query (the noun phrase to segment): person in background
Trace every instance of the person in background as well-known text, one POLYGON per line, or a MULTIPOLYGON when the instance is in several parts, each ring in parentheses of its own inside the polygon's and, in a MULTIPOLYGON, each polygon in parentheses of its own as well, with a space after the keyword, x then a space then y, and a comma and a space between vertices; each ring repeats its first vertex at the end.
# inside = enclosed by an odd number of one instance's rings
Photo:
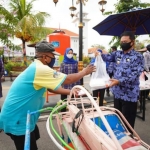
MULTIPOLYGON (((108 73, 110 78, 114 77, 113 76, 113 70, 114 62, 110 62, 108 63, 107 61, 108 66, 107 64, 106 67, 107 73, 108 73)), ((111 53, 117 51, 117 47, 116 46, 112 46, 111 49, 111 53)), ((106 87, 106 92, 107 96, 110 96, 110 91, 109 86, 107 89, 106 87)))
MULTIPOLYGON (((74 61, 73 54, 73 49, 71 48, 67 48, 64 55, 64 59, 60 66, 60 72, 61 72, 68 75, 68 74, 77 73, 78 73, 78 63, 75 59, 74 61)), ((75 83, 65 85, 65 84, 61 86, 65 89, 71 89, 76 85, 80 85, 80 81, 76 81, 78 82, 73 82, 75 83)), ((67 95, 61 95, 61 100, 67 99, 67 95)))
POLYGON ((131 126, 134 128, 135 121, 137 109, 137 103, 140 91, 139 82, 139 78, 141 74, 144 69, 144 58, 140 53, 135 51, 134 49, 135 41, 135 37, 132 31, 127 31, 121 34, 120 45, 122 51, 116 51, 110 54, 107 54, 107 52, 103 50, 102 55, 103 60, 106 61, 114 62, 114 70, 113 72, 114 74, 112 79, 110 79, 111 83, 109 87, 112 87, 112 91, 114 96, 114 107, 120 111, 121 111, 131 126))
POLYGON ((150 72, 150 44, 146 46, 146 52, 143 53, 145 64, 144 65, 144 69, 146 72, 150 72))
POLYGON ((3 77, 4 73, 4 67, 2 58, 0 56, 0 98, 3 97, 2 93, 2 89, 1 78, 3 77))
MULTIPOLYGON (((55 55, 58 55, 53 46, 53 45, 45 41, 41 41, 35 45, 36 55, 34 62, 29 65, 28 68, 23 71, 14 81, 11 86, 3 104, 0 114, 0 129, 3 129, 6 134, 10 136, 12 140, 13 140, 17 150, 24 150, 25 137, 26 127, 27 113, 29 109, 30 112, 34 112, 43 108, 45 101, 45 93, 47 90, 54 93, 59 94, 70 95, 70 90, 61 88, 61 85, 65 84, 71 84, 78 81, 86 75, 90 74, 96 69, 91 64, 78 73, 66 75, 62 73, 59 73, 52 69, 55 62, 55 55)), ((37 123, 40 113, 36 113, 33 115, 31 115, 30 130, 30 150, 37 150, 38 148, 36 142, 40 137, 38 128, 37 123)), ((73 91, 76 93, 77 95, 77 91, 73 91)))
MULTIPOLYGON (((4 74, 4 67, 2 58, 0 56, 0 98, 4 97, 3 96, 2 91, 2 86, 1 79, 4 74)), ((0 133, 2 131, 0 128, 0 133)), ((1 113, 1 109, 0 107, 0 111, 1 113)))
MULTIPOLYGON (((105 100, 104 99, 105 92, 105 88, 103 89, 98 89, 93 91, 93 97, 98 97, 99 105, 100 106, 104 106, 102 105, 108 102, 105 100)), ((89 55, 91 57, 91 61, 90 64, 94 65, 97 54, 98 53, 102 51, 99 49, 98 48, 97 52, 93 53, 89 55)))
MULTIPOLYGON (((150 45, 149 43, 146 47, 146 52, 143 53, 144 59, 144 63, 145 61, 144 66, 144 71, 147 71, 145 72, 150 73, 150 45)), ((150 90, 146 91, 146 98, 149 99, 148 95, 149 97, 149 91, 150 90)), ((148 80, 148 78, 145 74, 145 80, 148 80)))

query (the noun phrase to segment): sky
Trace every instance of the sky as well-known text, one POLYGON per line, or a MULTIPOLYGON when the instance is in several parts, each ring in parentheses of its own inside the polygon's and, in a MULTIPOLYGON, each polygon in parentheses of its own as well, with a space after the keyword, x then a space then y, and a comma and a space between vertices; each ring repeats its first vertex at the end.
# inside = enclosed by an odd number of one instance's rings
MULTIPOLYGON (((47 22, 46 26, 51 27, 59 28, 59 25, 62 29, 64 28, 74 32, 78 33, 78 27, 76 27, 74 23, 72 23, 73 20, 70 15, 71 11, 70 13, 69 7, 72 6, 72 0, 59 0, 55 8, 55 4, 53 2, 53 0, 36 0, 38 1, 34 2, 34 10, 36 10, 48 12, 51 16, 47 21, 47 22)), ((90 20, 88 24, 88 48, 89 48, 94 44, 99 44, 105 46, 106 49, 110 47, 109 44, 112 38, 112 36, 108 36, 100 35, 94 30, 92 28, 107 17, 108 16, 103 16, 100 10, 101 6, 97 3, 101 0, 88 0, 84 6, 83 4, 83 12, 84 12, 88 13, 88 17, 90 20)), ((104 7, 106 12, 107 11, 112 11, 115 9, 114 4, 117 3, 117 0, 107 0, 107 4, 104 7)), ((79 3, 77 6, 76 3, 77 0, 74 0, 74 6, 77 8, 76 13, 79 11, 79 3)), ((143 35, 138 39, 141 40, 146 38, 148 37, 143 35)), ((141 0, 141 2, 149 2, 149 0, 141 0)))
MULTIPOLYGON (((67 29, 73 32, 78 33, 78 28, 73 22, 72 24, 73 19, 72 18, 70 15, 71 11, 69 9, 70 6, 72 6, 72 0, 58 0, 58 2, 56 6, 55 5, 53 1, 54 0, 36 0, 38 1, 34 2, 34 6, 33 9, 35 12, 42 11, 46 12, 50 14, 50 17, 47 19, 46 24, 45 26, 50 27, 59 28, 60 26, 60 29, 67 29)), ((101 6, 97 3, 101 0, 88 0, 84 6, 83 4, 83 12, 84 12, 88 13, 88 17, 90 20, 88 24, 88 48, 89 48, 94 44, 99 44, 105 46, 106 49, 110 47, 109 44, 112 38, 112 36, 108 36, 100 35, 94 30, 92 28, 107 17, 108 16, 103 16, 100 10, 101 6)), ((107 4, 104 7, 106 12, 107 11, 112 11, 115 9, 114 4, 117 3, 117 0, 107 0, 107 4)), ((76 3, 77 0, 74 0, 74 6, 77 8, 76 13, 79 12, 79 3, 77 6, 76 3)), ((141 40, 147 38, 147 36, 140 36, 139 40, 141 40)), ((15 40, 14 42, 15 44, 19 44, 22 42, 19 40, 15 40)), ((141 0, 141 2, 149 2, 149 0, 141 0)), ((3 0, 1 1, 5 1, 5 5, 7 5, 8 0, 3 0)), ((31 0, 26 0, 29 1, 31 0)))
MULTIPOLYGON (((71 22, 76 18, 74 18, 72 19, 70 15, 71 11, 70 12, 69 8, 72 4, 72 0, 59 0, 55 8, 55 3, 54 5, 53 0, 36 0, 38 1, 34 3, 34 9, 47 12, 52 16, 48 19, 46 26, 52 27, 59 28, 59 25, 63 30, 63 28, 67 29, 76 33, 78 33, 78 26, 75 26, 75 24, 71 22)), ((105 36, 101 36, 94 30, 92 28, 101 21, 105 18, 102 14, 100 10, 100 6, 98 3, 99 0, 88 0, 84 6, 83 4, 83 12, 89 13, 88 14, 88 19, 90 19, 89 23, 88 24, 88 48, 89 48, 94 44, 98 44, 102 45, 107 46, 112 37, 105 36)), ((114 8, 113 6, 116 1, 117 0, 106 0, 108 1, 106 5, 105 6, 106 11, 114 10, 114 8)), ((77 8, 76 13, 79 12, 79 5, 80 4, 76 5, 76 0, 74 0, 74 6, 77 8)))

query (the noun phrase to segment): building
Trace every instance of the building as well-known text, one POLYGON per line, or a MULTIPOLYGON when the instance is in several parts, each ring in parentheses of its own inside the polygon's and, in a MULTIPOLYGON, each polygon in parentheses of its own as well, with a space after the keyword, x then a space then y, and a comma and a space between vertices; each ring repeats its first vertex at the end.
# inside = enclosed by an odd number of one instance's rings
MULTIPOLYGON (((84 12, 83 12, 82 16, 83 16, 82 20, 83 24, 83 55, 87 55, 88 53, 88 21, 89 23, 90 19, 88 19, 87 15, 89 14, 84 12)), ((74 25, 75 23, 76 31, 77 29, 79 33, 79 29, 78 26, 80 21, 79 14, 80 16, 79 12, 74 16, 76 17, 73 21, 74 25)))
MULTIPOLYGON (((79 55, 79 35, 76 33, 66 29, 59 29, 65 32, 65 35, 66 33, 69 37, 70 35, 70 45, 72 46, 70 46, 74 51, 74 53, 76 53, 78 57, 79 55)), ((50 28, 53 30, 58 30, 58 28, 50 28)))

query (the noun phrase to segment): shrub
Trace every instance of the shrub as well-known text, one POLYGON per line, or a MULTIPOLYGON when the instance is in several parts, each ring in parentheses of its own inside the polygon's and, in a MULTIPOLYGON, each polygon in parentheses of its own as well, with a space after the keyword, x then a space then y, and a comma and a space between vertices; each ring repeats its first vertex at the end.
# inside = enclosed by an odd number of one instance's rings
POLYGON ((25 62, 19 62, 9 61, 5 64, 4 65, 5 70, 7 70, 8 74, 10 74, 10 70, 11 71, 13 67, 22 67, 23 68, 29 66, 29 64, 32 62, 28 61, 27 62, 27 66, 23 63, 25 62))
POLYGON ((84 56, 83 59, 83 64, 84 64, 88 65, 90 62, 90 58, 88 56, 84 56))

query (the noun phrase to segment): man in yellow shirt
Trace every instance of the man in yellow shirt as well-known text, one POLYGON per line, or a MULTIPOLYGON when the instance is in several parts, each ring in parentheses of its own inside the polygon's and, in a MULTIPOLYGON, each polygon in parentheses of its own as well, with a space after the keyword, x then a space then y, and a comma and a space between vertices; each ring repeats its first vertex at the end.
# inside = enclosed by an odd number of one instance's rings
MULTIPOLYGON (((3 129, 5 133, 9 135, 13 140, 15 144, 17 150, 24 150, 25 133, 26 127, 27 111, 29 110, 32 112, 43 108, 45 100, 45 93, 47 89, 52 92, 65 95, 70 95, 70 89, 64 89, 60 86, 63 84, 70 84, 76 82, 82 78, 86 75, 91 74, 95 68, 91 65, 84 69, 79 73, 66 75, 62 73, 58 73, 54 70, 52 68, 55 62, 55 56, 57 53, 51 44, 45 41, 40 42, 35 45, 36 52, 36 58, 34 62, 23 72, 16 78, 11 87, 7 95, 2 108, 0 115, 0 129, 3 129)), ((31 116, 30 133, 31 131, 31 143, 30 150, 37 150, 36 140, 40 138, 38 128, 36 124, 38 120, 40 114, 38 113, 31 116)))

